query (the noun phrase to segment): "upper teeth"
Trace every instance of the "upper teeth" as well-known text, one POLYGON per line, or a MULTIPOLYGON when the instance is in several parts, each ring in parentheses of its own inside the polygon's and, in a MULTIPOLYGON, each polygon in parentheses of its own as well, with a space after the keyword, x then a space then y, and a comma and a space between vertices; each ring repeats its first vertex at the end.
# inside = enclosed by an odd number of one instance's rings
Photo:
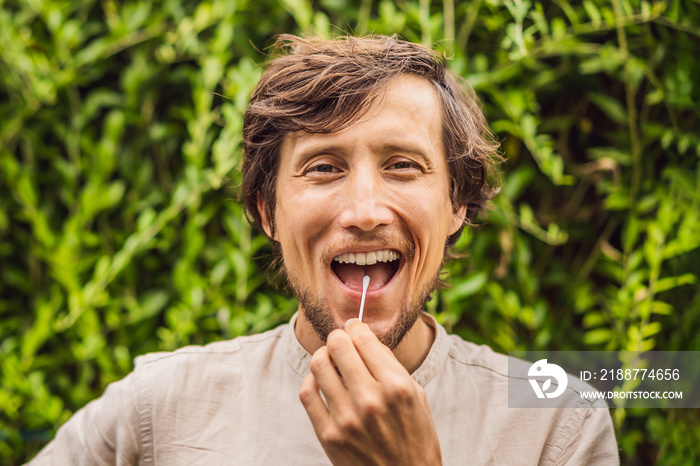
POLYGON ((379 250, 374 252, 362 253, 344 253, 335 257, 334 260, 343 263, 347 263, 361 265, 372 265, 378 262, 388 262, 396 260, 399 258, 399 253, 392 250, 379 250))

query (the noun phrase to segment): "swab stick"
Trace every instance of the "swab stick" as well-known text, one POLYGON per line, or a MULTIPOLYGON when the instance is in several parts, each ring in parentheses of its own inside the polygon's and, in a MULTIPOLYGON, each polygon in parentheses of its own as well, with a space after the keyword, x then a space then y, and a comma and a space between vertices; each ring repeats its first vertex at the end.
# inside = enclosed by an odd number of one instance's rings
POLYGON ((369 283, 370 281, 370 277, 366 275, 363 278, 363 288, 361 302, 359 312, 358 320, 362 321, 364 306, 369 283))

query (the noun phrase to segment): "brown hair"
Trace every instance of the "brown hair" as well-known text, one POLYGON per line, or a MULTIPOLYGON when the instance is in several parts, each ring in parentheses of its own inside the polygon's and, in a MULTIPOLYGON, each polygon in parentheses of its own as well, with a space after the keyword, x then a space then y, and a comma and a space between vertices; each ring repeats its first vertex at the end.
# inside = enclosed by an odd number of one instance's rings
MULTIPOLYGON (((243 131, 244 160, 243 164, 242 201, 250 221, 257 227, 263 226, 257 204, 259 195, 265 202, 270 226, 274 229, 276 185, 280 148, 286 135, 293 132, 324 133, 339 131, 355 123, 379 96, 389 80, 406 73, 424 78, 432 83, 442 104, 443 124, 443 142, 452 183, 451 194, 453 209, 467 205, 466 224, 472 224, 485 205, 496 193, 494 167, 497 145, 493 140, 476 97, 466 82, 445 68, 445 56, 423 46, 387 36, 343 37, 331 40, 281 35, 273 46, 273 59, 268 63, 254 92, 244 118, 243 131)), ((454 245, 464 226, 447 239, 447 246, 454 245)))

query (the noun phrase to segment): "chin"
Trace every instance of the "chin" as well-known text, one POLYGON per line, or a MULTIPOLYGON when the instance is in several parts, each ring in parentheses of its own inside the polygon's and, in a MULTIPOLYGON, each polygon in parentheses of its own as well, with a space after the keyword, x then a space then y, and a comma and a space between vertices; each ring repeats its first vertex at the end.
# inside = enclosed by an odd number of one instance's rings
MULTIPOLYGON (((410 303, 406 303, 400 307, 400 312, 392 318, 388 324, 385 319, 376 319, 377 314, 368 309, 365 310, 365 321, 381 342, 392 350, 395 350, 420 317, 426 303, 435 287, 431 285, 425 289, 420 298, 410 303)), ((334 330, 342 327, 347 318, 340 322, 336 315, 345 315, 331 311, 325 300, 318 298, 313 298, 312 294, 307 292, 298 292, 297 296, 299 303, 300 311, 304 316, 320 339, 325 343, 329 334, 334 330)), ((357 316, 356 310, 348 319, 357 316)))

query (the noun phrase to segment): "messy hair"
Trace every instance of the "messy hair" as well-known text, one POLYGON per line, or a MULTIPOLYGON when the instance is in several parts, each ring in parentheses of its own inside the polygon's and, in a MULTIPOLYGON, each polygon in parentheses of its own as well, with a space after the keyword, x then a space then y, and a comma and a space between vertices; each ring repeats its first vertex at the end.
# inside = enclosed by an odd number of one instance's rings
MULTIPOLYGON (((445 68, 445 56, 424 46, 387 36, 342 37, 330 40, 281 34, 272 47, 272 59, 268 62, 254 91, 244 117, 243 132, 244 161, 241 198, 250 222, 262 230, 262 218, 258 208, 258 197, 263 201, 273 236, 277 179, 281 147, 286 135, 294 132, 327 133, 339 131, 357 122, 381 95, 384 88, 391 79, 404 75, 415 75, 432 83, 442 107, 443 131, 442 137, 451 181, 450 190, 453 210, 467 206, 465 225, 471 225, 496 192, 494 168, 497 146, 489 130, 475 94, 466 82, 445 68)), ((446 247, 454 244, 463 230, 463 226, 447 239, 446 247)))

